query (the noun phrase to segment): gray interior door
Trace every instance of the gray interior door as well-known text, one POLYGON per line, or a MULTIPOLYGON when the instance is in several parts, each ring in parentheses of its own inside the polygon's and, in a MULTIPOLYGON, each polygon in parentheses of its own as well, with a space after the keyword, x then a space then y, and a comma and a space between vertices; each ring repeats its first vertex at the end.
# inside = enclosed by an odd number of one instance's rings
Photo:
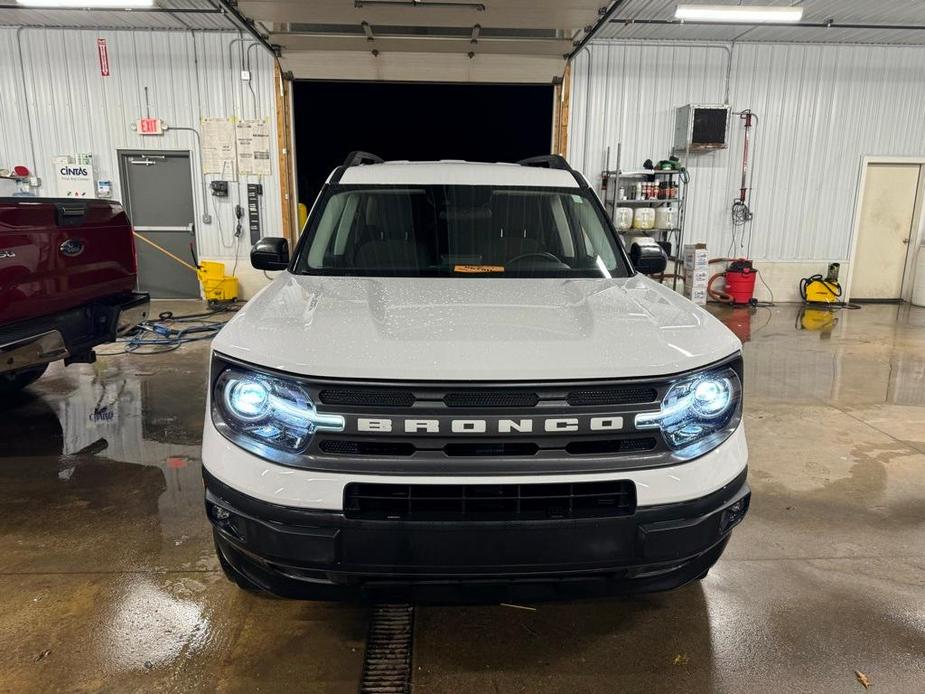
MULTIPOLYGON (((123 203, 137 233, 149 241, 189 264, 193 264, 190 243, 195 244, 193 191, 189 152, 121 151, 120 166, 123 194, 123 203)), ((151 244, 136 240, 139 270, 138 289, 148 292, 155 298, 198 298, 200 294, 198 279, 193 271, 151 244)))

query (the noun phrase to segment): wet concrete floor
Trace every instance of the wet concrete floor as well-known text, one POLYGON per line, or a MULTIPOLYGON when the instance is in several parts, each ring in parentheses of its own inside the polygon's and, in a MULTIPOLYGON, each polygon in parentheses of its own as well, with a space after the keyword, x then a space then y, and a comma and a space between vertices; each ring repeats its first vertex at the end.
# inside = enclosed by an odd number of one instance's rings
MULTIPOLYGON (((864 672, 879 692, 925 692, 925 309, 877 305, 833 315, 801 315, 798 306, 715 311, 744 339, 752 510, 705 581, 673 592, 640 597, 514 607, 420 607, 415 611, 414 692, 863 692, 854 671, 864 672)), ((357 691, 368 613, 362 606, 279 601, 243 593, 224 580, 216 559, 202 506, 199 453, 209 343, 198 343, 164 355, 103 355, 95 365, 55 366, 28 392, 0 405, 0 692, 357 691)), ((193 312, 198 304, 176 302, 158 307, 193 312)))

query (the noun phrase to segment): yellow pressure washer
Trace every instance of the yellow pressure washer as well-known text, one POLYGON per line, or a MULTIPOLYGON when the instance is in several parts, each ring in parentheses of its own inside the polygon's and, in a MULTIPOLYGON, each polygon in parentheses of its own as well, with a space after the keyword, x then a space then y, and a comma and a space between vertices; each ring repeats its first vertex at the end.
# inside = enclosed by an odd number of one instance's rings
POLYGON ((838 276, 840 267, 839 263, 831 263, 828 268, 827 274, 824 278, 820 273, 800 280, 800 294, 803 301, 808 304, 841 304, 842 287, 838 281, 838 276))

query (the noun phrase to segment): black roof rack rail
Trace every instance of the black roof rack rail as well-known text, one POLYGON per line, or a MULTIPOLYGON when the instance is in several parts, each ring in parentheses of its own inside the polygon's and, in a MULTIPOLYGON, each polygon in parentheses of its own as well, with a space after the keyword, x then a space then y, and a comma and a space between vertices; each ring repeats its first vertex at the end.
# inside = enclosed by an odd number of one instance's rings
POLYGON ((516 163, 523 166, 529 166, 553 169, 571 171, 572 169, 564 157, 557 154, 550 154, 526 158, 518 161, 516 163))
POLYGON ((589 187, 587 183, 581 174, 573 169, 562 155, 554 154, 547 154, 528 158, 517 161, 516 163, 522 166, 527 166, 544 168, 567 171, 571 173, 581 188, 585 188, 589 187))
POLYGON ((380 157, 368 152, 357 150, 349 153, 346 158, 343 164, 337 168, 331 176, 330 183, 335 184, 339 183, 346 169, 350 167, 371 164, 383 163, 385 161, 380 157))
POLYGON ((343 166, 346 167, 356 166, 368 164, 374 164, 383 163, 384 160, 380 157, 371 153, 363 151, 351 151, 348 155, 344 162, 343 166))

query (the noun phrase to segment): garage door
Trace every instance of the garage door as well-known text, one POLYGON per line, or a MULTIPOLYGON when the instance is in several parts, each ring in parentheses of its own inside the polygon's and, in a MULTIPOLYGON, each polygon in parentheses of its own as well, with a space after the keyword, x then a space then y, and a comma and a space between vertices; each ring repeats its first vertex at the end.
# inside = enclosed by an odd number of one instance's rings
POLYGON ((327 176, 353 150, 369 151, 387 159, 433 160, 460 159, 472 161, 512 161, 549 152, 552 138, 553 106, 553 85, 516 85, 332 82, 299 81, 294 87, 294 117, 300 202, 310 206, 327 176))

